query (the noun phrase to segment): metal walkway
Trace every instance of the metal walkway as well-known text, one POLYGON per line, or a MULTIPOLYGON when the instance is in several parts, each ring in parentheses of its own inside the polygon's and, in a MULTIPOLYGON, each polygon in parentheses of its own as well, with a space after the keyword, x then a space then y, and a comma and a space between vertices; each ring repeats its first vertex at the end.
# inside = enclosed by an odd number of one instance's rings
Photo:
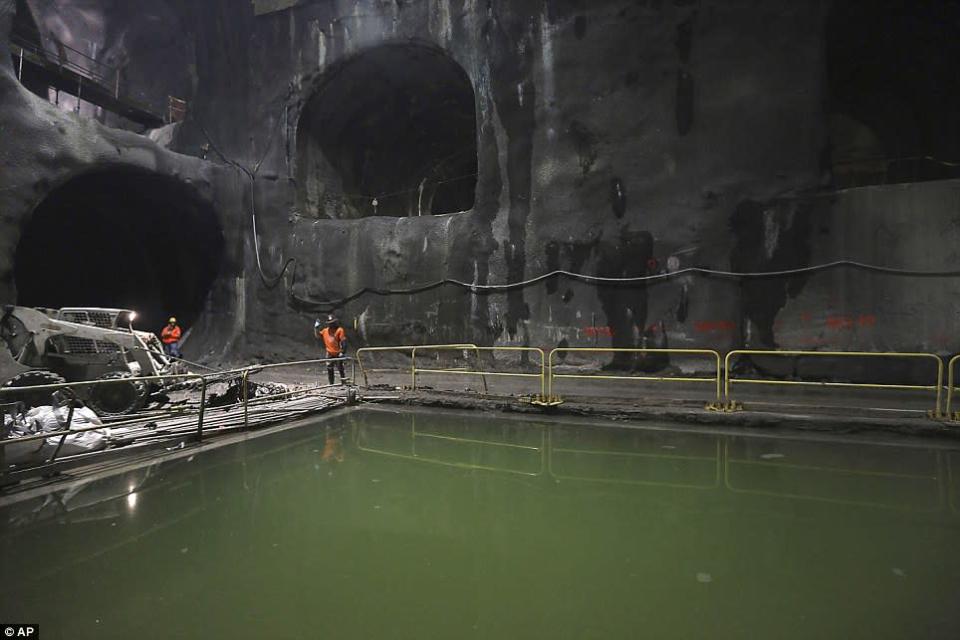
POLYGON ((20 33, 15 32, 10 35, 10 47, 17 77, 22 79, 25 70, 36 81, 72 95, 148 128, 160 127, 166 123, 165 118, 147 105, 127 96, 122 95, 120 91, 121 69, 107 66, 72 48, 60 43, 57 52, 48 51, 20 33), (71 61, 70 57, 79 57, 85 61, 84 65, 71 61))

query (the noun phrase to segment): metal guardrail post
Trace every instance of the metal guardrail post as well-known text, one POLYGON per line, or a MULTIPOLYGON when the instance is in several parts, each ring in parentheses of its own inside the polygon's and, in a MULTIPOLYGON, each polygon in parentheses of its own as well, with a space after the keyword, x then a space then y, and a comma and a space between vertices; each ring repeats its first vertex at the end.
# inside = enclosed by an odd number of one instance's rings
POLYGON ((18 80, 22 82, 23 65, 24 59, 24 51, 23 46, 19 48, 20 53, 19 57, 18 74, 18 80))
POLYGON ((357 350, 355 354, 356 362, 359 366, 364 379, 364 387, 369 387, 369 382, 366 370, 362 363, 361 354, 363 348, 357 350))
POLYGON ((200 406, 198 414, 198 425, 197 438, 198 442, 201 442, 203 437, 203 426, 205 414, 205 409, 207 385, 206 377, 202 376, 201 379, 201 391, 200 406))
POLYGON ((47 464, 54 462, 62 447, 68 434, 69 434, 75 408, 73 398, 70 401, 66 424, 64 426, 65 432, 63 436, 61 436, 60 440, 55 450, 47 462, 47 464))
POLYGON ((540 398, 539 399, 544 402, 547 401, 546 392, 546 356, 543 350, 539 348, 537 350, 540 356, 541 380, 540 388, 541 388, 540 398))
POLYGON ((416 390, 416 347, 411 348, 411 390, 416 390))
POLYGON ((475 346, 473 347, 474 351, 476 360, 476 367, 480 375, 483 388, 484 395, 489 395, 489 389, 488 384, 481 357, 479 348, 475 346))
POLYGON ((955 366, 958 361, 960 361, 960 355, 956 355, 950 359, 948 366, 948 373, 947 394, 945 412, 945 417, 951 420, 955 420, 956 418, 953 413, 952 407, 954 391, 955 377, 955 366))
POLYGON ((732 383, 740 383, 793 386, 843 387, 869 389, 930 390, 936 390, 935 407, 931 413, 932 417, 941 418, 941 406, 943 383, 943 360, 935 354, 915 352, 875 352, 833 351, 771 350, 751 350, 746 349, 729 351, 724 360, 725 379, 724 384, 724 399, 729 407, 731 403, 730 390, 732 383), (883 384, 873 383, 821 382, 786 380, 738 379, 732 378, 731 360, 739 355, 756 356, 827 357, 872 358, 934 359, 937 364, 937 380, 935 385, 883 384))
POLYGON ((243 407, 244 427, 245 429, 249 428, 249 423, 248 410, 249 406, 248 389, 248 381, 250 369, 245 369, 242 375, 241 390, 243 398, 243 407))

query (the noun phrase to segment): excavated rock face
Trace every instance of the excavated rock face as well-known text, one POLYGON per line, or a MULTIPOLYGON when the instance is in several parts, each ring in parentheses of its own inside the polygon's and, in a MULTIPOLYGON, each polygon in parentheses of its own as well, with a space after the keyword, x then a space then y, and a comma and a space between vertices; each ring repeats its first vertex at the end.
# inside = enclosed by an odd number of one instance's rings
MULTIPOLYGON (((170 42, 190 41, 151 91, 191 93, 190 115, 173 133, 170 153, 141 138, 59 112, 20 86, 7 66, 0 75, 0 120, 6 139, 0 146, 0 282, 7 298, 15 295, 13 258, 32 211, 51 193, 82 173, 122 165, 183 183, 160 208, 179 210, 174 220, 216 218, 224 246, 212 285, 190 284, 202 324, 219 337, 241 336, 243 354, 280 357, 309 350, 313 315, 336 310, 358 344, 468 341, 486 344, 729 347, 956 348, 946 334, 954 303, 943 301, 923 336, 945 335, 942 344, 911 331, 908 318, 877 307, 901 298, 915 311, 943 293, 944 282, 919 282, 850 271, 745 281, 688 275, 640 284, 617 283, 615 279, 668 274, 692 266, 741 271, 784 270, 845 257, 920 269, 945 268, 954 239, 957 185, 945 182, 809 197, 830 185, 834 164, 827 124, 839 122, 848 147, 882 149, 895 135, 836 88, 827 54, 843 56, 843 16, 819 1, 603 0, 254 0, 166 0, 142 20, 132 8, 111 15, 106 0, 41 3, 62 11, 97 5, 110 26, 98 42, 163 69, 155 53, 171 23, 183 28, 170 42), (447 279, 478 285, 523 281, 557 269, 609 279, 599 284, 560 277, 485 295, 453 285, 420 288, 447 279), (932 211, 921 236, 905 238, 911 212, 921 203, 932 211), (893 257, 884 251, 890 237, 927 250, 893 257)), ((663 359, 617 357, 612 364, 650 370, 664 367, 663 359)), ((183 242, 182 272, 210 273, 183 242)), ((217 230, 194 234, 216 245, 217 230)))
MULTIPOLYGON (((210 2, 191 10, 202 35, 237 31, 248 48, 201 35, 196 56, 211 63, 201 68, 193 120, 178 130, 177 148, 195 152, 209 136, 228 158, 258 171, 254 187, 262 265, 268 284, 290 260, 282 285, 254 290, 247 334, 258 343, 289 335, 291 351, 308 340, 310 315, 335 308, 362 344, 470 341, 487 344, 654 346, 737 342, 747 317, 737 284, 690 278, 651 285, 586 284, 561 278, 484 296, 449 284, 410 295, 384 296, 369 292, 345 301, 359 290, 406 290, 448 279, 479 285, 522 281, 557 268, 610 278, 654 275, 698 264, 728 269, 737 241, 730 222, 741 201, 762 202, 817 186, 826 139, 822 102, 822 8, 815 2, 580 2, 436 0, 427 2, 357 0, 350 2, 256 2, 257 13, 240 15, 226 2, 210 2)), ((655 367, 661 364, 623 359, 615 364, 655 367)), ((749 222, 763 233, 763 215, 749 222)))
MULTIPOLYGON (((113 82, 119 81, 128 96, 160 112, 167 109, 168 95, 189 101, 193 97, 196 71, 192 36, 189 28, 181 20, 173 3, 166 0, 20 0, 22 26, 17 30, 53 53, 62 44, 65 59, 95 70, 113 82)), ((99 118, 109 125, 138 130, 143 129, 108 112, 98 111, 94 105, 85 102, 81 107, 81 114, 99 118)), ((63 94, 60 103, 68 111, 76 107, 75 95, 63 94)))
MULTIPOLYGON (((144 136, 104 126, 92 119, 62 110, 21 86, 8 57, 0 63, 0 278, 0 301, 53 306, 140 306, 146 323, 139 327, 159 330, 158 320, 169 314, 195 319, 195 343, 206 351, 223 351, 237 333, 236 313, 242 309, 242 266, 239 225, 224 212, 241 209, 242 188, 232 171, 160 148, 144 136)), ((25 5, 5 0, 0 3, 0 38, 4 46, 16 11, 25 5)))
POLYGON ((441 48, 420 42, 377 46, 351 57, 327 72, 302 110, 297 131, 298 199, 301 211, 315 218, 350 218, 373 216, 405 217, 467 211, 473 207, 476 186, 477 160, 475 95, 468 75, 441 48))

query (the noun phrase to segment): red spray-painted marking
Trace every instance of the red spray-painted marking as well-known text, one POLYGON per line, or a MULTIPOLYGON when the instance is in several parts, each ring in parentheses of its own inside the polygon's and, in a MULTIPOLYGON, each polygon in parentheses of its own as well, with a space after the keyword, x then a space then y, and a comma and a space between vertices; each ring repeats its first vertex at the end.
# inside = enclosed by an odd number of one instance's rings
POLYGON ((607 326, 588 326, 583 329, 584 334, 588 337, 613 337, 613 331, 611 327, 607 326))
POLYGON ((826 326, 831 329, 837 330, 852 329, 855 325, 853 318, 846 316, 828 316, 825 321, 826 326))
POLYGON ((857 317, 849 316, 831 316, 827 317, 825 323, 828 328, 836 330, 849 330, 858 327, 871 327, 876 326, 877 318, 874 314, 862 314, 857 317))
POLYGON ((736 325, 733 321, 722 320, 720 321, 696 321, 694 324, 694 330, 703 333, 715 332, 720 333, 733 333, 736 329, 736 325))

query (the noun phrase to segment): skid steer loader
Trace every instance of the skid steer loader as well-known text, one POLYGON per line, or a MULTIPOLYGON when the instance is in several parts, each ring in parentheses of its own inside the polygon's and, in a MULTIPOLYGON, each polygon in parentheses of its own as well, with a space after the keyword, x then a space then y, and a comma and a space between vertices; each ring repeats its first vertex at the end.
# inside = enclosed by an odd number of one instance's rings
MULTIPOLYGON (((130 382, 78 387, 76 391, 86 403, 100 415, 118 415, 132 413, 143 407, 150 398, 164 389, 163 381, 140 381, 135 378, 168 375, 180 372, 179 365, 164 354, 159 340, 153 333, 133 330, 134 311, 104 308, 67 308, 59 309, 31 308, 5 305, 0 320, 0 387, 23 387, 66 382, 131 378, 130 382)), ((0 394, 0 403, 19 401, 32 406, 50 404, 51 390, 0 394)))

